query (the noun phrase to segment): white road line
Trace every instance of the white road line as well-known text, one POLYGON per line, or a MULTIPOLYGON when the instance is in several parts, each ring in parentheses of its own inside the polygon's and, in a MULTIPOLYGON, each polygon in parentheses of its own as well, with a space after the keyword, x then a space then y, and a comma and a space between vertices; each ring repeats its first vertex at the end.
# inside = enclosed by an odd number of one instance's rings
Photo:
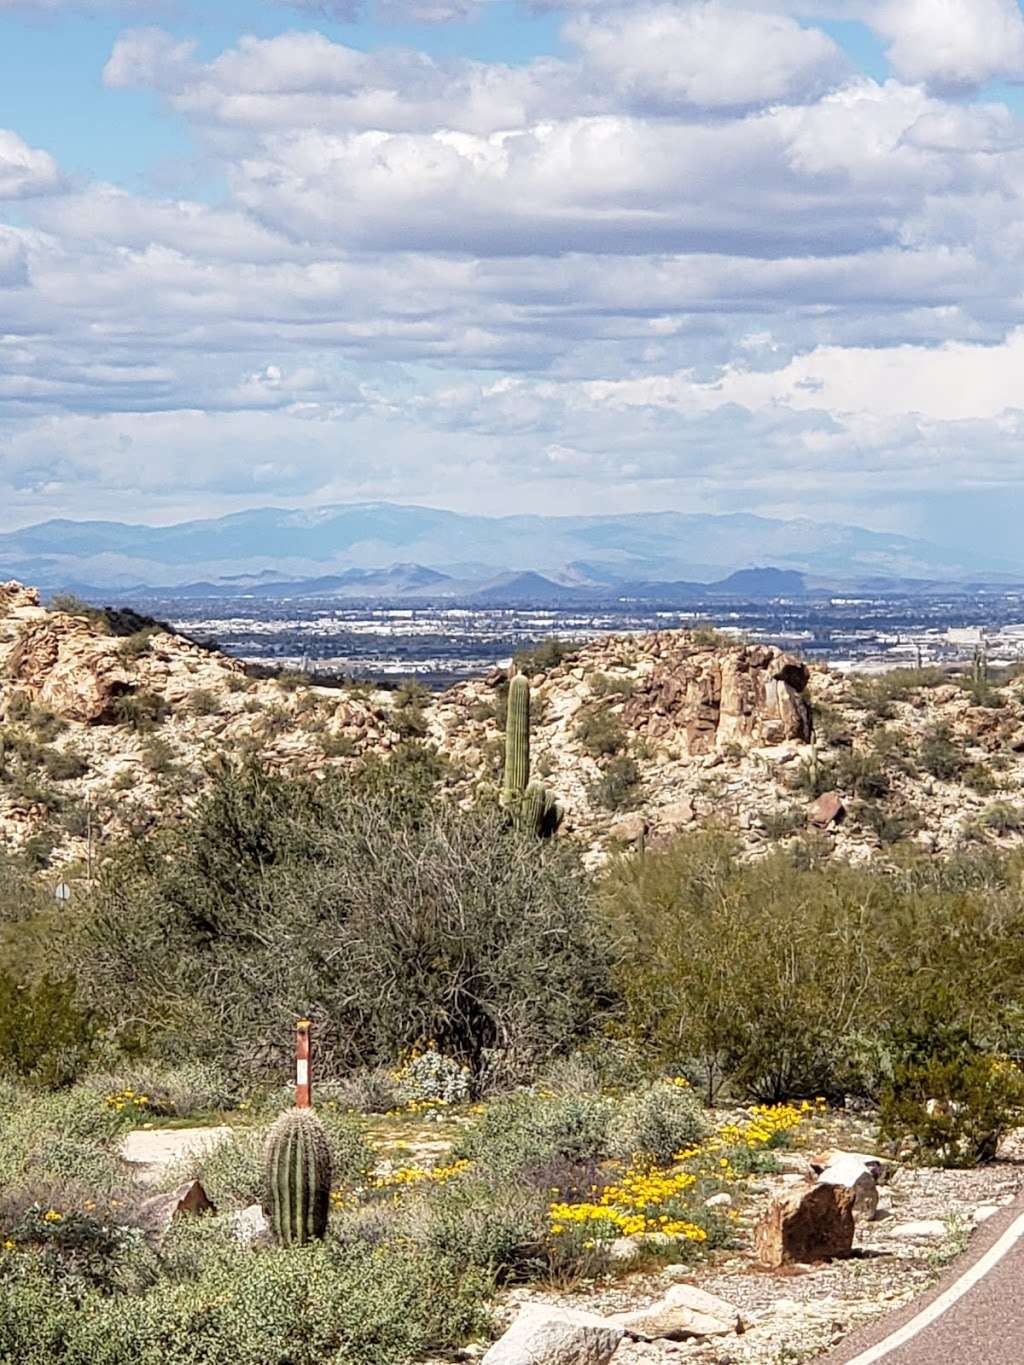
POLYGON ((940 1295, 924 1310, 902 1327, 878 1344, 853 1358, 847 1365, 872 1365, 907 1343, 940 1318, 994 1268, 1013 1248, 1024 1235, 1024 1214, 1021 1214, 987 1253, 983 1256, 952 1285, 940 1295))

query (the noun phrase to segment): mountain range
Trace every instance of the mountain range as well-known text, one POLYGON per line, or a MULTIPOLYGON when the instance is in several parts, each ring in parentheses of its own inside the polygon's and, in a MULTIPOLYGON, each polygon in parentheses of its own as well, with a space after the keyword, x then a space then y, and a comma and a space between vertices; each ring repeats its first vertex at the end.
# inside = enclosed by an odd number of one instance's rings
POLYGON ((47 591, 84 587, 113 594, 170 589, 187 596, 242 594, 265 597, 320 594, 354 597, 471 597, 484 600, 570 600, 604 594, 677 598, 719 592, 729 595, 795 595, 810 587, 902 584, 909 589, 974 580, 991 583, 1024 582, 1024 566, 978 552, 955 550, 918 539, 839 523, 773 519, 749 514, 716 515, 669 512, 577 517, 466 515, 440 509, 385 503, 363 503, 300 511, 267 508, 159 527, 107 521, 52 520, 0 534, 0 575, 37 584, 47 591))

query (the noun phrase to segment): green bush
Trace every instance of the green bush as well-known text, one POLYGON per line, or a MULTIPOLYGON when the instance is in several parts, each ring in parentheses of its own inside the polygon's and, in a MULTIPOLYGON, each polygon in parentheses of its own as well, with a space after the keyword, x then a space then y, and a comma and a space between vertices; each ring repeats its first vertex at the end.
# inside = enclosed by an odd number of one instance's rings
POLYGON ((87 1062, 95 1046, 96 1022, 92 1013, 76 1004, 74 980, 45 977, 32 984, 22 983, 8 973, 0 971, 0 1071, 45 1087, 62 1086, 74 1080, 87 1062))
POLYGON ((640 778, 638 766, 632 757, 621 755, 613 759, 604 769, 599 780, 589 786, 588 793, 592 801, 604 809, 615 811, 627 807, 634 801, 640 778))
POLYGON ((614 1113, 612 1101, 593 1095, 546 1096, 526 1091, 492 1102, 471 1128, 459 1139, 453 1151, 454 1159, 466 1158, 476 1162, 482 1170, 496 1176, 511 1177, 545 1168, 554 1162, 584 1163, 608 1154, 610 1128, 614 1113))
POLYGON ((935 1055, 923 1060, 910 1060, 897 1065, 892 1081, 883 1090, 880 1114, 880 1135, 899 1144, 901 1152, 925 1166, 966 1167, 993 1160, 1001 1139, 1024 1122, 1024 1074, 1016 1064, 1004 1057, 977 1054, 967 1051, 956 1056, 935 1055))
POLYGON ((549 672, 578 651, 580 647, 579 643, 564 640, 557 637, 549 637, 532 646, 517 651, 513 656, 513 665, 516 670, 531 678, 535 674, 549 672))
POLYGON ((56 781, 74 780, 83 776, 89 771, 89 764, 83 755, 72 749, 59 750, 46 748, 43 752, 43 764, 48 777, 56 781))
POLYGON ((125 693, 115 701, 113 715, 116 722, 142 734, 148 733, 164 722, 170 713, 170 707, 164 699, 155 693, 144 691, 125 693))
POLYGON ((953 781, 962 774, 969 762, 962 744, 954 739, 948 725, 942 724, 932 727, 922 738, 919 749, 919 762, 924 771, 943 781, 953 781))
POLYGON ((660 1165, 669 1165, 676 1153, 696 1145, 710 1133, 710 1125, 699 1099, 692 1089, 669 1081, 653 1085, 624 1098, 612 1130, 611 1149, 613 1154, 625 1160, 635 1156, 650 1160, 660 1165))
POLYGON ((625 732, 619 719, 609 710, 603 707, 588 707, 581 715, 575 728, 574 737, 584 751, 594 757, 612 756, 623 748, 626 739, 625 732))
POLYGON ((433 757, 410 746, 406 753, 316 782, 269 777, 256 766, 224 772, 183 825, 134 842, 107 859, 97 896, 76 924, 75 958, 83 993, 117 1024, 142 1030, 154 1055, 205 1058, 255 1074, 287 1064, 295 1017, 313 1018, 323 1074, 387 1063, 425 1038, 478 1074, 514 1076, 585 1038, 608 999, 607 950, 590 906, 575 850, 563 841, 541 849, 506 826, 500 810, 463 811, 432 797, 433 757))
POLYGON ((105 1297, 84 1290, 74 1297, 54 1295, 52 1283, 30 1256, 8 1256, 0 1267, 0 1360, 29 1365, 167 1365, 379 1365, 398 1365, 452 1348, 487 1329, 489 1281, 478 1272, 461 1271, 439 1256, 426 1257, 417 1249, 339 1247, 318 1243, 302 1248, 238 1256, 237 1249, 219 1248, 199 1260, 196 1274, 181 1281, 162 1279, 143 1292, 105 1297))

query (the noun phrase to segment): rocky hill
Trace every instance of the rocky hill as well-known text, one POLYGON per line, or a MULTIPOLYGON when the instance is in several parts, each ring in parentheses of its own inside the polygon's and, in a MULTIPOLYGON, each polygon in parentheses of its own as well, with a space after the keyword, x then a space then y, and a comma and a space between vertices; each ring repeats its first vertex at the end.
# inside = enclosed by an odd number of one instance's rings
MULTIPOLYGON (((541 650, 533 664, 533 772, 555 793, 565 812, 561 835, 581 840, 592 865, 614 848, 661 840, 711 822, 735 831, 753 855, 794 836, 816 834, 822 846, 859 860, 908 841, 932 852, 948 852, 969 843, 1024 843, 1024 678, 949 680, 940 675, 901 673, 878 679, 844 677, 766 646, 716 641, 705 633, 665 632, 599 640, 565 655, 541 650)), ((500 783, 506 674, 500 670, 436 696, 311 687, 297 678, 254 680, 237 661, 148 624, 131 632, 99 612, 45 610, 33 590, 14 583, 0 587, 0 839, 37 863, 80 857, 120 833, 138 831, 197 797, 212 761, 253 753, 271 770, 317 774, 394 748, 404 737, 424 737, 450 760, 452 794, 467 802, 500 783)))

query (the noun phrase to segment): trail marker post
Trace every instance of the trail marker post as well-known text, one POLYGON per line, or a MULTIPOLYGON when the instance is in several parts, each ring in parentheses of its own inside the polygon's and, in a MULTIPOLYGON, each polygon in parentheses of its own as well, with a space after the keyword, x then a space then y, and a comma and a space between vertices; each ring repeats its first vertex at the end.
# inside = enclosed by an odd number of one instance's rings
POLYGON ((311 1090, 310 1025, 309 1020, 300 1020, 296 1027, 296 1075, 295 1104, 297 1108, 303 1109, 312 1108, 311 1090))

